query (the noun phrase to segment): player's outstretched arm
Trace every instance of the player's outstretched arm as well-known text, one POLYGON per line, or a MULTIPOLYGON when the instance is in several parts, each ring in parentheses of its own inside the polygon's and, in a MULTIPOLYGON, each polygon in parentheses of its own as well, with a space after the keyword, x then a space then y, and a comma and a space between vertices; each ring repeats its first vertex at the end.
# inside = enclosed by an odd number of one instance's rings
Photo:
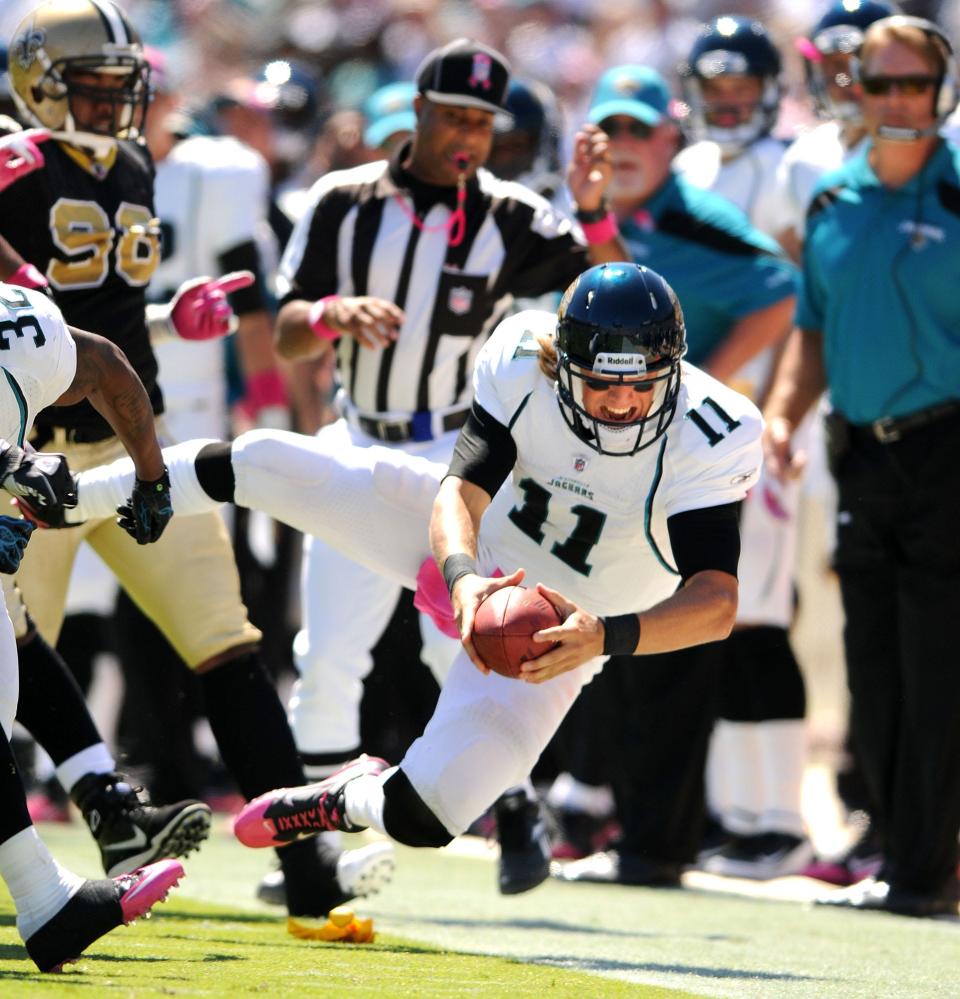
POLYGON ((464 647, 474 664, 485 674, 491 672, 477 653, 472 641, 473 624, 477 608, 490 593, 505 586, 519 584, 525 575, 521 568, 510 575, 493 578, 480 576, 476 562, 477 538, 481 518, 492 499, 484 489, 455 475, 448 475, 441 483, 434 505, 430 525, 430 539, 431 549, 449 590, 454 613, 464 647))
POLYGON ((133 460, 138 478, 148 482, 160 478, 164 470, 163 456, 156 434, 152 407, 144 386, 120 349, 114 344, 100 336, 71 327, 70 332, 77 346, 77 369, 71 386, 57 401, 57 405, 72 405, 86 398, 107 421, 120 439, 133 460))
POLYGON ((159 539, 173 512, 170 500, 170 485, 155 427, 153 411, 144 386, 120 349, 102 337, 69 327, 77 348, 77 367, 72 385, 57 401, 57 405, 71 405, 86 398, 108 422, 122 442, 134 464, 136 479, 128 504, 120 509, 120 525, 140 544, 152 543, 159 539))

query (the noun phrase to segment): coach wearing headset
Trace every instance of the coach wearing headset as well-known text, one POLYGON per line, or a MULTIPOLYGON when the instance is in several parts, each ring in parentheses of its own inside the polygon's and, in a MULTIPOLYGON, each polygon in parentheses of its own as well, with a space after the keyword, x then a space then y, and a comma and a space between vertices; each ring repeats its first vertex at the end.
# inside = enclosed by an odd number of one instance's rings
POLYGON ((799 464, 790 447, 792 432, 822 389, 829 388, 834 408, 829 451, 839 490, 836 561, 846 616, 845 643, 852 704, 852 733, 860 751, 884 850, 884 863, 877 875, 820 901, 923 917, 957 912, 960 815, 960 662, 954 632, 960 604, 960 529, 957 516, 960 472, 960 299, 956 288, 960 257, 960 150, 937 134, 940 125, 956 104, 955 61, 949 41, 935 25, 915 17, 893 16, 874 23, 865 35, 858 72, 870 145, 839 170, 823 178, 808 217, 796 326, 783 356, 767 406, 766 458, 774 474, 790 475, 799 464))

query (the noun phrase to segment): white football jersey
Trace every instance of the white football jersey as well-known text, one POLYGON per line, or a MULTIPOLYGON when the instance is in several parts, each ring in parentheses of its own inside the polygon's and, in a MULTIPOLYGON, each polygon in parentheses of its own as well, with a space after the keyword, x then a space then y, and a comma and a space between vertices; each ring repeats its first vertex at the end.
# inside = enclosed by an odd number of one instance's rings
POLYGON ((527 586, 541 581, 595 614, 617 614, 646 609, 671 595, 680 583, 669 540, 667 518, 678 513, 742 500, 759 476, 761 415, 749 400, 692 366, 684 363, 678 407, 667 432, 655 443, 632 456, 601 455, 576 436, 561 415, 553 382, 539 370, 535 332, 550 333, 556 325, 554 313, 530 310, 504 320, 481 352, 474 374, 475 399, 492 416, 510 429, 518 450, 514 471, 498 492, 481 523, 478 552, 483 571, 525 569, 527 586))
POLYGON ((695 186, 713 191, 728 199, 744 212, 757 229, 775 238, 783 227, 780 223, 783 213, 779 203, 781 195, 776 183, 776 171, 785 151, 784 143, 767 136, 749 145, 737 157, 723 163, 720 146, 713 141, 703 140, 683 149, 674 160, 674 168, 695 186))
POLYGON ((824 174, 840 167, 850 156, 859 151, 866 138, 849 150, 844 144, 840 124, 834 121, 822 123, 811 130, 800 133, 784 154, 777 172, 777 184, 781 192, 780 203, 782 209, 781 228, 792 229, 801 241, 804 234, 806 216, 815 188, 824 174))
MULTIPOLYGON (((269 187, 268 165, 259 154, 231 137, 196 136, 180 141, 157 167, 154 202, 164 236, 163 256, 147 292, 150 301, 167 302, 183 282, 201 276, 216 277, 223 271, 219 258, 223 252, 253 240, 261 248, 269 230, 266 221, 269 187)), ((218 340, 189 342, 173 340, 154 345, 160 368, 159 378, 166 404, 166 421, 177 439, 205 436, 219 437, 225 432, 225 403, 224 344, 218 340)))
POLYGON ((76 346, 56 305, 45 295, 37 291, 0 283, 0 366, 3 376, 0 380, 0 438, 21 446, 39 412, 56 401, 72 384, 76 370, 76 346))

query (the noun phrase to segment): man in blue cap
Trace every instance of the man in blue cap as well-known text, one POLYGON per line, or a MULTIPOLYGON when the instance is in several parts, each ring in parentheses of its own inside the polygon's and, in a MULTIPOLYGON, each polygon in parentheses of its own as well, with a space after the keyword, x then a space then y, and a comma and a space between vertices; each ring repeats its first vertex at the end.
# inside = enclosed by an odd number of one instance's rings
POLYGON ((382 86, 367 99, 363 109, 367 124, 363 136, 364 143, 370 150, 379 152, 389 158, 397 148, 412 136, 417 124, 414 103, 417 88, 413 82, 401 81, 382 86))
MULTIPOLYGON (((635 262, 657 267, 684 302, 689 361, 721 380, 729 379, 745 362, 786 335, 793 317, 795 272, 774 241, 756 230, 742 213, 719 195, 695 187, 673 171, 672 164, 680 144, 680 130, 672 114, 671 96, 663 77, 649 66, 628 65, 611 68, 599 79, 589 108, 587 129, 599 129, 608 136, 613 175, 606 189, 606 206, 595 214, 616 225, 635 262)), ((611 670, 604 682, 618 685, 611 698, 615 705, 629 705, 630 719, 624 722, 624 747, 608 754, 620 772, 611 775, 624 832, 619 848, 572 863, 556 873, 568 880, 605 881, 638 884, 676 884, 683 866, 693 860, 698 845, 703 811, 702 770, 715 715, 720 670, 716 646, 677 652, 664 665, 646 663, 643 669, 611 670)), ((579 212, 581 222, 592 221, 579 212)))

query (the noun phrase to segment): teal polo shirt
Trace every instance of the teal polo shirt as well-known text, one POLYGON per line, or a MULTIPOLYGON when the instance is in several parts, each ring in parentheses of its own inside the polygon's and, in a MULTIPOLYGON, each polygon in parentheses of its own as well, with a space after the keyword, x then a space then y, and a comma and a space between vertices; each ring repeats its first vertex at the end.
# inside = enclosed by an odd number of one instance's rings
POLYGON ((661 273, 676 292, 685 318, 688 345, 687 360, 701 366, 741 318, 795 294, 797 274, 774 240, 757 230, 737 207, 717 193, 696 187, 673 172, 641 210, 619 224, 621 234, 634 260, 661 273))
POLYGON ((921 172, 897 191, 883 187, 869 166, 867 148, 820 180, 807 219, 801 286, 798 298, 797 323, 802 329, 822 331, 827 381, 834 407, 852 423, 862 424, 886 417, 899 417, 960 397, 960 149, 943 140, 921 172))

